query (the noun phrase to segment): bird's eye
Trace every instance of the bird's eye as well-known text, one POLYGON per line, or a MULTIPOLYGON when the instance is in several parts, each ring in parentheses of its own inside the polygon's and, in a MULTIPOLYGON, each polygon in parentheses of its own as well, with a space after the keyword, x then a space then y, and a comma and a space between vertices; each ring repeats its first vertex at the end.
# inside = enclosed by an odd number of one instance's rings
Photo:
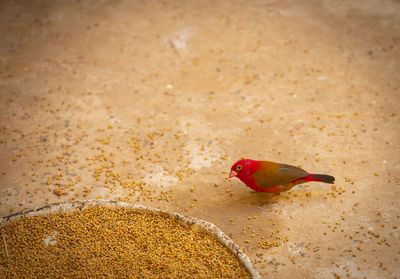
POLYGON ((238 172, 239 171, 242 169, 242 165, 238 165, 237 168, 238 172))

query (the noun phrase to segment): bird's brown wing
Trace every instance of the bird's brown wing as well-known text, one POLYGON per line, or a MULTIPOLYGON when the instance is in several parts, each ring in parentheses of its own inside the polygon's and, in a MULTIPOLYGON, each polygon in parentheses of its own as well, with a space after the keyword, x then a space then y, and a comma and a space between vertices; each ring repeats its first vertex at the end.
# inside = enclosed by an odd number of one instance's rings
POLYGON ((258 185, 263 188, 267 188, 275 186, 282 185, 286 184, 294 180, 300 178, 305 177, 309 174, 306 171, 298 167, 293 166, 289 165, 270 162, 266 161, 262 161, 260 169, 255 172, 254 176, 258 185))

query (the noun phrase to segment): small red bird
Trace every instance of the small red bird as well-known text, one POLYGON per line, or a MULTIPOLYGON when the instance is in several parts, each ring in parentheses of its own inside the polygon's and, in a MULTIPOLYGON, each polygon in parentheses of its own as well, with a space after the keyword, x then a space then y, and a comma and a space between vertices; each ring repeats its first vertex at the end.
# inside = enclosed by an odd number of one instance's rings
POLYGON ((250 188, 258 192, 264 192, 277 193, 291 189, 295 185, 307 182, 315 181, 333 184, 335 179, 333 176, 321 174, 310 174, 301 168, 285 164, 276 163, 267 161, 259 161, 248 159, 243 159, 236 162, 231 168, 229 178, 237 177, 250 188))

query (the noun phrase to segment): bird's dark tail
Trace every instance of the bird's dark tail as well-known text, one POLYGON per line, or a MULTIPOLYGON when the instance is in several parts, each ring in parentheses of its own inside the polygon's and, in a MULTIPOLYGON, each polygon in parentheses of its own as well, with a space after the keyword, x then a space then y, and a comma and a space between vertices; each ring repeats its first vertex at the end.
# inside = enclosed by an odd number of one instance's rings
POLYGON ((315 181, 327 183, 332 184, 334 183, 335 179, 333 176, 321 174, 310 174, 306 177, 307 181, 315 181))

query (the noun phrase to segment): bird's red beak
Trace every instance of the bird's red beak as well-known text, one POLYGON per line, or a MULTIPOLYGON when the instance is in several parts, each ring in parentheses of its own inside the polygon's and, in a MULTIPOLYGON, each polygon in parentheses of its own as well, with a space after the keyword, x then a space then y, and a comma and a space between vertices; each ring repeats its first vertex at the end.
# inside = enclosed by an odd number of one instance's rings
POLYGON ((236 171, 232 170, 231 171, 229 175, 229 179, 230 178, 237 176, 238 173, 236 171))

